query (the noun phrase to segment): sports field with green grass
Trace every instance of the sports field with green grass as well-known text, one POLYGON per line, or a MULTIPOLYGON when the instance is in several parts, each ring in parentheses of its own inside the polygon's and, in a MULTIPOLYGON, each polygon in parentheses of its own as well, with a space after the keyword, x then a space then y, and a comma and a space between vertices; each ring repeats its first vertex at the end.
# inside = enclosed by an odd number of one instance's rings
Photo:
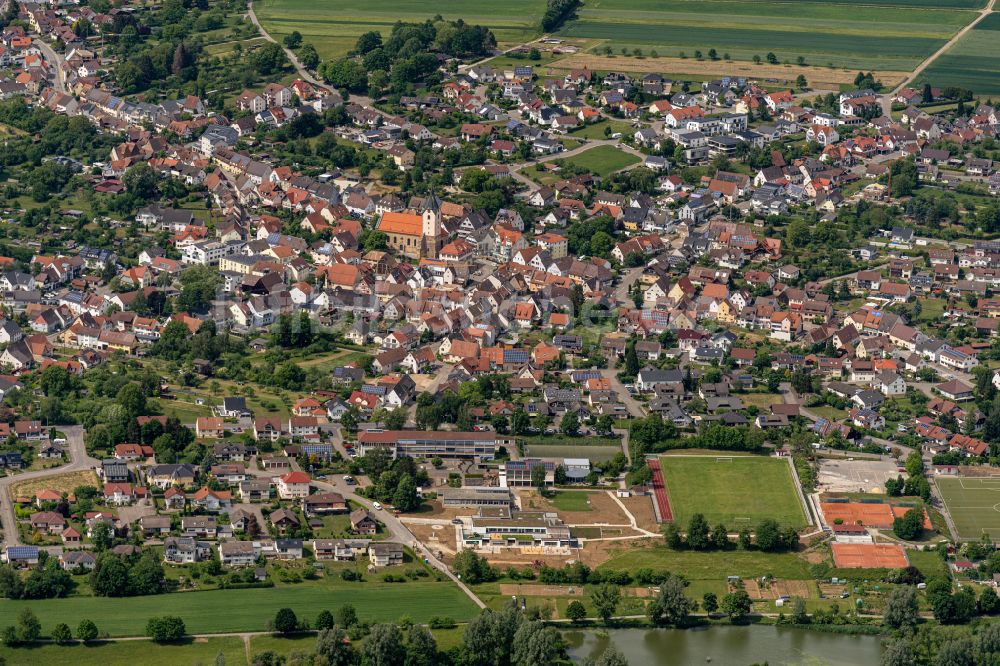
POLYGON ((312 43, 323 59, 344 55, 353 47, 359 34, 373 30, 380 31, 385 39, 397 21, 422 22, 439 14, 449 20, 463 19, 467 23, 484 25, 491 28, 500 43, 515 44, 530 40, 537 36, 541 17, 545 7, 545 0, 509 0, 503 3, 469 2, 450 0, 428 3, 417 0, 381 0, 374 2, 359 0, 256 0, 254 10, 265 29, 278 41, 296 29, 302 34, 305 42, 312 43))
POLYGON ((979 23, 929 66, 917 79, 917 85, 927 82, 937 87, 956 86, 971 90, 978 96, 986 97, 1000 95, 1000 13, 993 12, 979 23))
POLYGON ((995 539, 1000 538, 1000 478, 982 478, 938 477, 935 482, 949 512, 958 534, 954 537, 963 540, 978 540, 985 531, 995 539))
POLYGON ((87 597, 24 601, 4 601, 0 606, 0 626, 15 625, 18 614, 23 607, 30 607, 41 620, 43 634, 48 634, 56 624, 64 622, 74 629, 84 617, 94 620, 101 631, 113 636, 142 636, 150 616, 175 615, 184 619, 188 634, 264 631, 278 608, 290 607, 301 617, 313 618, 324 609, 333 611, 345 604, 352 604, 357 610, 360 619, 374 622, 395 620, 407 615, 416 622, 425 623, 435 616, 446 616, 461 621, 471 618, 477 609, 470 599, 450 582, 422 582, 388 583, 365 582, 353 584, 315 584, 302 586, 193 592, 114 599, 87 597))
POLYGON ((588 501, 590 493, 579 491, 558 491, 549 500, 554 506, 562 511, 576 512, 587 511, 591 511, 591 507, 588 501))
POLYGON ((773 52, 781 62, 797 63, 800 56, 810 65, 898 71, 910 70, 941 46, 957 31, 976 17, 971 9, 984 6, 983 0, 843 0, 831 2, 795 2, 728 0, 590 0, 579 10, 579 19, 566 23, 560 34, 568 37, 606 40, 614 53, 639 48, 648 56, 653 49, 661 56, 677 56, 682 52, 690 59, 700 50, 705 56, 714 48, 721 59, 727 53, 735 60, 747 60, 773 52))
POLYGON ((788 461, 764 457, 682 456, 661 456, 661 468, 670 502, 677 524, 684 530, 693 514, 702 513, 711 526, 722 523, 731 531, 737 531, 745 527, 752 530, 762 519, 772 518, 784 526, 800 528, 807 524, 806 516, 795 489, 788 461))
POLYGON ((599 145, 567 158, 561 159, 562 162, 575 165, 589 170, 596 175, 603 177, 639 162, 640 158, 610 145, 599 145))

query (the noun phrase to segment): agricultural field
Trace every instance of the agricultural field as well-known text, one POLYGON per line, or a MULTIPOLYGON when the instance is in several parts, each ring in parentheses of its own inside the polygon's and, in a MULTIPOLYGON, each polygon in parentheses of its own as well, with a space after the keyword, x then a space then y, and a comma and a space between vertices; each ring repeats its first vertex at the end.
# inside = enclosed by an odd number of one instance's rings
POLYGON ((978 96, 1000 95, 1000 12, 993 12, 962 37, 919 75, 917 83, 928 82, 935 86, 956 86, 972 90, 978 96))
POLYGON ((985 478, 937 477, 935 481, 958 533, 954 536, 961 540, 977 540, 985 532, 995 539, 1000 537, 1000 478, 985 478))
POLYGON ((787 460, 759 457, 721 457, 717 455, 702 456, 665 456, 661 458, 661 466, 667 491, 676 521, 683 529, 694 513, 702 513, 711 526, 723 523, 731 530, 753 527, 763 519, 772 518, 784 526, 799 528, 807 524, 805 512, 798 498, 787 460))
POLYGON ((646 54, 655 49, 661 56, 677 57, 682 52, 691 59, 697 49, 707 55, 713 47, 722 59, 727 52, 734 60, 747 60, 773 52, 781 62, 796 63, 800 55, 808 65, 884 71, 908 71, 940 47, 956 32, 975 18, 970 9, 983 6, 980 0, 887 0, 878 5, 858 0, 789 3, 768 1, 712 0, 697 3, 689 0, 593 0, 580 9, 578 20, 568 22, 560 34, 575 38, 602 39, 617 53, 641 48, 646 54))
POLYGON ((596 175, 603 177, 639 162, 641 158, 609 145, 600 145, 567 158, 560 160, 567 164, 572 164, 587 169, 596 175))
POLYGON ((452 583, 427 582, 342 584, 338 581, 332 584, 325 583, 301 586, 194 592, 115 599, 110 606, 107 599, 96 597, 72 597, 61 599, 5 602, 0 609, 0 626, 16 624, 17 613, 24 607, 30 607, 42 621, 42 631, 46 635, 56 623, 64 622, 75 628, 82 618, 92 618, 101 630, 112 636, 144 635, 146 622, 152 616, 175 615, 183 617, 188 633, 215 633, 263 630, 277 608, 290 607, 303 617, 314 618, 322 609, 334 610, 347 602, 355 606, 361 619, 371 621, 395 621, 405 615, 417 622, 426 622, 433 616, 447 616, 462 622, 475 614, 476 606, 452 583))
POLYGON ((538 28, 545 5, 544 0, 514 0, 501 4, 471 3, 453 0, 429 4, 415 0, 385 0, 377 3, 358 0, 318 0, 258 0, 253 7, 261 23, 277 41, 296 30, 302 34, 306 43, 313 43, 322 59, 344 56, 354 45, 358 36, 372 30, 380 31, 386 38, 397 21, 422 22, 439 14, 449 20, 463 19, 467 23, 484 25, 492 29, 501 44, 514 45, 533 39, 538 33, 538 28))

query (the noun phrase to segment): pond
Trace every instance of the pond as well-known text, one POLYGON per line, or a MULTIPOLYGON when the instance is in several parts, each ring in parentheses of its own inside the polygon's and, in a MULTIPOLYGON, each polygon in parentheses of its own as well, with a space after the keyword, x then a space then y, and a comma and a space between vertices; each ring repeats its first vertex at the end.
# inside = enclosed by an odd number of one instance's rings
POLYGON ((569 653, 575 662, 581 663, 589 657, 597 657, 611 642, 626 656, 631 666, 710 664, 714 666, 748 666, 756 662, 768 662, 770 666, 873 666, 879 663, 881 652, 881 638, 877 636, 836 634, 787 627, 765 626, 711 626, 684 630, 670 629, 613 629, 605 632, 587 631, 568 631, 563 634, 569 646, 569 653))

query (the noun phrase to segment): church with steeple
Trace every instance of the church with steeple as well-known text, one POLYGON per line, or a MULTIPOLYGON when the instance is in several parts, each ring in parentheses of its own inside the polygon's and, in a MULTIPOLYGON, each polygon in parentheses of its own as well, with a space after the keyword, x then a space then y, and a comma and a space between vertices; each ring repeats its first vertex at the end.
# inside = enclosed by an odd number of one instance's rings
POLYGON ((435 194, 431 193, 423 202, 419 209, 402 212, 384 212, 375 228, 387 235, 389 247, 397 253, 416 260, 424 258, 436 259, 445 241, 442 225, 441 202, 435 194))

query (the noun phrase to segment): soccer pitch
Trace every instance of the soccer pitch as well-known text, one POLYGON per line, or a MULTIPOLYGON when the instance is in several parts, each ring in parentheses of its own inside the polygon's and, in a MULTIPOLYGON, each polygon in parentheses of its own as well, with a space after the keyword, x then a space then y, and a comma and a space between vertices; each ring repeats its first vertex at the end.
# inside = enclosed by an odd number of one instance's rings
POLYGON ((783 526, 802 528, 809 523, 795 487, 789 464, 786 460, 760 457, 707 455, 703 456, 662 456, 660 460, 665 485, 676 523, 683 531, 694 513, 702 513, 712 527, 722 522, 731 532, 745 528, 753 530, 762 519, 771 518, 783 526))
POLYGON ((1000 539, 1000 478, 936 477, 935 482, 957 531, 956 538, 966 540, 978 540, 985 531, 995 540, 1000 539))

